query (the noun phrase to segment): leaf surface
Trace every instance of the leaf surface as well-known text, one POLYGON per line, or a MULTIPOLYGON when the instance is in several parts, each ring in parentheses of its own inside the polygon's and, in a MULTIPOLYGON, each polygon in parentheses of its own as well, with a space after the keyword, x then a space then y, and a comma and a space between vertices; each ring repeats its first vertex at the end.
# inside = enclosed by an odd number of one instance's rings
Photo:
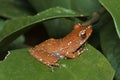
POLYGON ((51 68, 48 67, 39 62, 35 59, 29 54, 28 49, 24 49, 9 51, 9 54, 4 61, 1 61, 0 66, 0 80, 57 80, 67 80, 65 79, 72 80, 112 80, 114 75, 114 71, 110 64, 107 60, 101 53, 91 46, 89 45, 87 45, 88 50, 83 53, 77 58, 74 59, 60 60, 59 63, 61 66, 62 67, 56 67, 53 72, 51 72, 51 68))

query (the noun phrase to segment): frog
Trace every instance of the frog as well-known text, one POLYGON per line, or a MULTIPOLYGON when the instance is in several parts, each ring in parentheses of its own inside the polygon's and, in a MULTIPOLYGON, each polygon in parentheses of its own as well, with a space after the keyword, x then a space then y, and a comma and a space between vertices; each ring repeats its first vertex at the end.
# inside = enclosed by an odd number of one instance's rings
POLYGON ((79 56, 82 53, 79 50, 79 49, 87 40, 90 36, 92 32, 92 27, 91 25, 83 26, 79 23, 77 24, 75 24, 72 31, 69 34, 62 38, 58 39, 51 38, 42 42, 29 50, 29 53, 36 59, 42 63, 50 67, 53 66, 58 66, 59 64, 57 62, 58 60, 66 58, 73 59, 79 56))

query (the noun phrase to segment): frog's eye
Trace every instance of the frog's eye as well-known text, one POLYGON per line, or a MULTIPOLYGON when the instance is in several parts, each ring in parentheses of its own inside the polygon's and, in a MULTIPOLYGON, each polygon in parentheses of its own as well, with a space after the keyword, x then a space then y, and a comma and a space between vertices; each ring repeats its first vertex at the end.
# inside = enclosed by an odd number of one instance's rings
POLYGON ((80 30, 79 36, 81 39, 85 39, 86 37, 86 30, 82 30, 81 32, 80 30))

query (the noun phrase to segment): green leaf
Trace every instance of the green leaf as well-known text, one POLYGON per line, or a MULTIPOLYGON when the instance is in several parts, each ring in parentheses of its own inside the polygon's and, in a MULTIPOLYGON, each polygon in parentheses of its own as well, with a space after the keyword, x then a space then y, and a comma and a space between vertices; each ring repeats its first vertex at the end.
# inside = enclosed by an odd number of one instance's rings
POLYGON ((0 50, 0 60, 1 58, 2 57, 3 58, 5 57, 3 57, 2 56, 8 53, 8 51, 16 49, 24 48, 28 47, 28 46, 24 44, 24 41, 25 39, 23 35, 22 35, 19 37, 11 43, 4 48, 0 50))
POLYGON ((45 26, 46 30, 48 33, 49 37, 60 38, 65 36, 66 35, 72 30, 75 23, 80 23, 80 20, 79 20, 75 18, 68 19, 64 18, 58 18, 60 19, 55 19, 44 22, 43 22, 45 26), (61 31, 62 31, 62 32, 61 33, 61 31))
POLYGON ((104 54, 108 59, 116 71, 115 80, 120 80, 120 39, 118 37, 114 27, 114 23, 111 21, 108 23, 110 24, 104 25, 105 26, 101 28, 100 39, 101 37, 101 43, 102 49, 104 53, 104 54))
POLYGON ((0 19, 0 29, 1 31, 4 25, 5 21, 4 21, 0 19))
POLYGON ((60 8, 61 7, 57 7, 55 8, 51 8, 42 12, 39 13, 34 16, 30 16, 26 17, 18 18, 11 20, 7 21, 5 24, 4 28, 3 28, 1 32, 0 30, 0 48, 1 48, 6 45, 8 44, 15 39, 20 35, 26 31, 28 29, 32 27, 33 26, 29 26, 34 24, 36 23, 44 21, 50 19, 62 17, 76 17, 81 15, 77 13, 68 9, 60 8))
POLYGON ((24 44, 25 38, 23 35, 19 36, 18 38, 8 45, 6 51, 17 49, 24 48, 28 47, 24 44))
MULTIPOLYGON (((100 6, 99 2, 96 0, 83 0, 85 1, 81 0, 74 0, 76 1, 72 0, 51 0, 53 1, 49 0, 28 0, 38 12, 39 12, 52 7, 56 7, 57 6, 62 7, 73 10, 77 12, 78 12, 85 17, 89 15, 91 15, 91 13, 98 10, 100 6)), ((48 33, 49 37, 59 38, 64 36, 72 30, 73 26, 73 24, 75 24, 77 22, 82 22, 80 21, 81 20, 77 21, 74 19, 67 19, 61 18, 59 19, 50 20, 46 22, 44 22, 44 24, 46 29, 48 33)))
MULTIPOLYGON (((18 17, 27 16, 31 14, 32 13, 28 11, 25 7, 23 9, 23 5, 21 5, 19 6, 17 1, 13 0, 0 0, 0 16, 10 18, 18 17)), ((19 4, 21 4, 20 2, 19 4)))
POLYGON ((119 12, 120 14, 119 8, 120 10, 120 4, 119 6, 120 0, 99 0, 103 6, 107 9, 112 16, 114 21, 117 33, 120 39, 120 21, 119 23, 120 19, 120 15, 119 12))
POLYGON ((77 58, 75 59, 60 60, 59 63, 62 66, 60 67, 56 67, 53 72, 51 72, 51 68, 48 67, 39 62, 35 59, 28 53, 28 49, 23 49, 10 51, 8 56, 7 56, 5 60, 0 63, 0 80, 57 80, 77 80, 112 80, 114 75, 114 71, 110 64, 109 63, 106 59, 101 53, 91 46, 89 45, 87 45, 88 50, 86 51, 77 58))
POLYGON ((38 12, 52 7, 58 7, 56 6, 63 7, 69 9, 71 9, 80 13, 83 13, 84 16, 84 13, 87 14, 85 13, 89 14, 93 13, 93 12, 98 10, 100 8, 100 4, 99 4, 98 0, 83 0, 85 1, 81 0, 51 0, 53 1, 49 0, 28 0, 38 12))

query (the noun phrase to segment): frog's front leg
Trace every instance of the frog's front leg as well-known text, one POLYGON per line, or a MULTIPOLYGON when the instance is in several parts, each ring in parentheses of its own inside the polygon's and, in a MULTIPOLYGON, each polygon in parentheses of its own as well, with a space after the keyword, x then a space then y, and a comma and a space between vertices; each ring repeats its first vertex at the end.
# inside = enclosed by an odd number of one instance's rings
POLYGON ((42 50, 38 50, 30 49, 29 51, 31 55, 39 61, 43 63, 44 64, 45 64, 50 67, 53 66, 58 66, 57 60, 58 62, 59 59, 58 58, 42 50))

